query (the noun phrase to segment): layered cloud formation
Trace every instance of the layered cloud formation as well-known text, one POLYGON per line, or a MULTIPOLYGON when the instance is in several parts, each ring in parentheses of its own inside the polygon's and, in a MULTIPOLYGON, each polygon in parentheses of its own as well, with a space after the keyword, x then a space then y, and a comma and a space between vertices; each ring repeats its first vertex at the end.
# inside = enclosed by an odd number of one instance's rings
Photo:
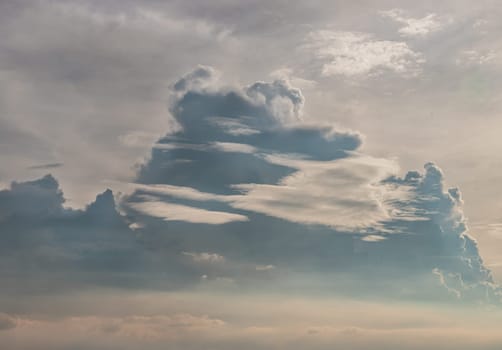
POLYGON ((502 348, 500 294, 498 283, 502 277, 500 220, 502 187, 497 186, 502 104, 500 93, 501 10, 495 1, 380 2, 364 0, 268 1, 51 0, 47 1, 0 1, 0 163, 0 345, 1 349, 172 350, 250 349, 383 350, 493 350, 502 348), (463 192, 448 187, 459 183, 463 192))
POLYGON ((476 243, 467 233, 459 189, 445 189, 442 171, 432 163, 426 164, 423 173, 413 171, 399 178, 396 161, 360 154, 361 136, 356 132, 339 130, 331 126, 310 124, 302 109, 306 98, 285 80, 255 83, 244 87, 225 87, 218 84, 219 73, 212 68, 201 66, 175 82, 170 110, 179 125, 154 145, 150 157, 140 169, 135 182, 128 185, 131 190, 116 204, 111 190, 105 191, 83 210, 64 208, 65 198, 56 180, 50 175, 34 181, 15 183, 0 192, 2 246, 2 278, 12 286, 3 292, 42 292, 54 289, 90 286, 110 286, 124 288, 180 289, 201 286, 226 290, 252 289, 277 290, 294 287, 298 291, 305 289, 336 295, 350 294, 365 297, 467 301, 494 303, 500 302, 500 291, 482 261, 476 243))

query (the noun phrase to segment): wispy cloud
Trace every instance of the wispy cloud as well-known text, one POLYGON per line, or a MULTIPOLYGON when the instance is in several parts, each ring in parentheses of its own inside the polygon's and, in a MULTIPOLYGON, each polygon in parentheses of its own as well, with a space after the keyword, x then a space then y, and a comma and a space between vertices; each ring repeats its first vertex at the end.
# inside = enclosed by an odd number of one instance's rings
POLYGON ((403 76, 416 76, 425 60, 422 54, 411 49, 406 42, 376 39, 373 35, 368 33, 354 32, 321 30, 310 34, 305 45, 306 49, 313 50, 315 59, 321 64, 321 75, 326 76, 367 77, 379 75, 387 71, 403 76))
POLYGON ((382 11, 379 13, 384 17, 389 18, 403 25, 399 30, 400 34, 405 37, 424 37, 430 34, 438 31, 442 29, 451 22, 451 19, 441 17, 435 13, 431 13, 421 18, 415 18, 408 16, 404 10, 400 9, 390 9, 392 10, 382 11))
POLYGON ((216 253, 200 252, 201 253, 195 252, 182 252, 183 255, 186 256, 190 257, 194 262, 201 263, 222 263, 226 261, 225 257, 221 255, 216 253))
POLYGON ((498 61, 497 58, 501 57, 498 51, 492 49, 484 50, 479 50, 471 49, 469 50, 463 50, 458 57, 455 62, 459 66, 477 66, 489 64, 498 61))
POLYGON ((131 203, 127 206, 145 215, 164 219, 166 221, 182 221, 194 223, 217 224, 223 224, 235 221, 245 221, 249 220, 246 216, 227 212, 207 210, 189 206, 160 201, 151 200, 149 201, 135 203, 131 203))
POLYGON ((36 165, 31 166, 27 169, 33 170, 40 169, 52 169, 61 167, 65 164, 63 163, 57 162, 59 163, 51 163, 36 165))
POLYGON ((282 179, 278 185, 258 184, 244 184, 234 186, 246 192, 244 195, 235 198, 233 207, 254 211, 296 222, 311 224, 321 224, 334 227, 341 230, 356 231, 371 227, 376 228, 382 221, 390 219, 392 214, 395 210, 389 203, 390 199, 406 196, 405 191, 389 189, 380 182, 386 178, 396 173, 398 167, 393 161, 362 156, 356 156, 329 162, 320 162, 299 160, 277 157, 267 157, 272 162, 290 166, 299 170, 291 175, 282 179))

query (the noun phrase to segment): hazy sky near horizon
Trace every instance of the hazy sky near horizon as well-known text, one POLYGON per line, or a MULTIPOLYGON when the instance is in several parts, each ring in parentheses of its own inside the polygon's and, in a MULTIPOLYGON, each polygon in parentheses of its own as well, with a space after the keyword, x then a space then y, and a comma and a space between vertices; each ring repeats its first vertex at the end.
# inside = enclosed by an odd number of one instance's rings
MULTIPOLYGON (((411 350, 423 348, 418 338, 435 329, 431 347, 497 349, 502 341, 493 327, 499 317, 502 271, 501 137, 502 86, 498 79, 502 71, 502 7, 493 0, 397 1, 294 1, 0 0, 0 231, 1 275, 10 286, 0 293, 0 339, 14 349, 18 339, 32 336, 53 349, 79 346, 88 332, 97 334, 94 347, 115 349, 126 344, 154 349, 167 342, 184 349, 215 348, 324 348, 333 343, 365 350, 370 342, 388 350, 407 341, 411 350), (62 313, 66 298, 83 305, 111 291, 120 295, 115 308, 81 307, 62 313), (323 303, 334 310, 360 310, 344 321, 324 314, 323 303), (141 309, 146 294, 163 301, 161 310, 141 309), (478 311, 453 310, 450 301, 484 306, 478 311), (253 307, 276 310, 281 317, 262 317, 253 307), (58 340, 46 337, 62 329, 75 336, 58 340), (287 304, 298 306, 290 314, 302 321, 287 323, 287 304), (226 299, 240 310, 214 309, 226 299), (360 322, 361 309, 372 311, 368 323, 360 322), (421 323, 420 303, 428 303, 426 315, 421 323), (16 293, 22 293, 26 306, 14 302, 16 293), (128 313, 118 311, 123 303, 135 309, 128 313), (379 316, 389 319, 389 325, 379 326, 379 316), (290 290, 282 304, 275 297, 290 290), (484 321, 470 329, 472 319, 484 321), (436 303, 444 312, 434 313, 436 303), (305 336, 290 341, 299 332, 305 336), (403 309, 409 317, 399 318, 403 309)), ((19 348, 36 348, 36 341, 23 343, 19 348)))

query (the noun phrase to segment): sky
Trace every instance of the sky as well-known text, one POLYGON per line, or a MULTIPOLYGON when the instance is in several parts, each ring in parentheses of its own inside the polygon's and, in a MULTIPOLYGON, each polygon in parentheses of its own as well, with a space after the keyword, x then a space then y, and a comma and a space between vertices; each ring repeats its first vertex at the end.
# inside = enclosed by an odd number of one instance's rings
POLYGON ((0 0, 0 263, 0 344, 10 349, 253 349, 501 349, 502 341, 498 327, 502 318, 502 228, 499 178, 502 93, 497 78, 502 72, 501 9, 497 1, 355 1, 103 0, 0 0))

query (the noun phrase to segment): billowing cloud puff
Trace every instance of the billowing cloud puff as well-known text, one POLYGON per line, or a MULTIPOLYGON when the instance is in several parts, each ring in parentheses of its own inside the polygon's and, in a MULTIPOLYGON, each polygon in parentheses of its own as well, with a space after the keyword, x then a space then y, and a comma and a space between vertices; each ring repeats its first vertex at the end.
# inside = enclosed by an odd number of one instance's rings
POLYGON ((188 73, 183 77, 178 80, 173 86, 174 91, 183 93, 189 90, 201 89, 206 87, 216 80, 217 80, 219 74, 216 70, 211 67, 207 66, 200 65, 199 67, 188 73))
POLYGON ((442 170, 432 163, 426 163, 424 175, 414 172, 410 172, 402 179, 389 179, 388 181, 411 187, 414 194, 411 201, 400 203, 409 210, 417 213, 434 231, 430 232, 419 230, 410 222, 403 226, 418 238, 411 239, 419 244, 420 250, 413 253, 417 256, 421 255, 423 260, 429 259, 428 263, 441 284, 457 297, 500 301, 502 296, 502 290, 494 283, 490 271, 484 266, 475 240, 468 234, 465 219, 463 214, 461 194, 458 188, 445 189, 442 170))
POLYGON ((65 199, 57 181, 52 176, 48 175, 38 180, 12 183, 10 188, 0 191, 0 202, 1 214, 0 219, 1 253, 0 262, 3 268, 0 273, 4 283, 3 293, 35 293, 63 288, 75 288, 84 284, 108 283, 123 283, 129 279, 123 273, 139 262, 141 251, 136 250, 134 237, 125 220, 117 211, 113 194, 108 190, 97 196, 95 201, 88 205, 85 210, 68 209, 63 206, 65 199))
MULTIPOLYGON (((135 199, 128 208, 156 217, 163 217, 168 220, 177 220, 184 216, 186 221, 199 222, 210 213, 217 223, 241 220, 246 217, 238 210, 251 211, 303 224, 320 224, 347 231, 374 229, 382 222, 403 214, 401 210, 393 205, 397 199, 408 196, 406 187, 391 187, 381 181, 397 172, 398 167, 393 161, 365 156, 354 153, 362 142, 358 133, 337 130, 331 126, 314 126, 300 119, 304 100, 300 91, 290 86, 287 81, 259 82, 243 88, 216 89, 211 83, 214 70, 206 67, 202 75, 200 67, 185 76, 174 86, 195 87, 179 95, 181 88, 177 88, 171 112, 181 126, 180 130, 161 139, 153 149, 151 158, 139 173, 138 182, 145 184, 165 184, 161 194, 183 199, 194 194, 224 203, 233 212, 210 211, 203 204, 189 214, 189 207, 171 203, 162 204, 157 200, 142 201, 135 199), (203 76, 208 84, 201 82, 203 76)), ((159 188, 150 187, 149 194, 158 192, 159 188)), ((208 224, 214 220, 204 219, 208 224)))
POLYGON ((12 183, 10 189, 6 190, 0 191, 0 217, 3 221, 27 218, 32 220, 37 219, 44 219, 61 216, 65 211, 63 207, 64 200, 62 192, 59 190, 57 181, 52 176, 48 175, 40 179, 33 181, 19 183, 15 182, 12 183))
MULTIPOLYGON (((148 183, 165 183, 164 179, 169 178, 170 184, 185 185, 206 191, 219 192, 232 191, 228 185, 246 183, 273 183, 294 170, 290 167, 273 163, 266 160, 264 155, 278 153, 288 153, 315 160, 324 160, 340 158, 359 147, 361 140, 357 133, 339 132, 329 126, 317 126, 300 123, 304 98, 299 90, 291 87, 286 81, 276 81, 272 83, 259 82, 242 89, 195 89, 187 91, 174 101, 171 111, 183 130, 160 139, 152 153, 152 159, 143 168, 139 175, 139 182, 148 183), (199 171, 204 168, 204 177, 199 171)), ((185 81, 182 86, 193 85, 185 81)), ((194 74, 188 73, 184 80, 194 74)))

